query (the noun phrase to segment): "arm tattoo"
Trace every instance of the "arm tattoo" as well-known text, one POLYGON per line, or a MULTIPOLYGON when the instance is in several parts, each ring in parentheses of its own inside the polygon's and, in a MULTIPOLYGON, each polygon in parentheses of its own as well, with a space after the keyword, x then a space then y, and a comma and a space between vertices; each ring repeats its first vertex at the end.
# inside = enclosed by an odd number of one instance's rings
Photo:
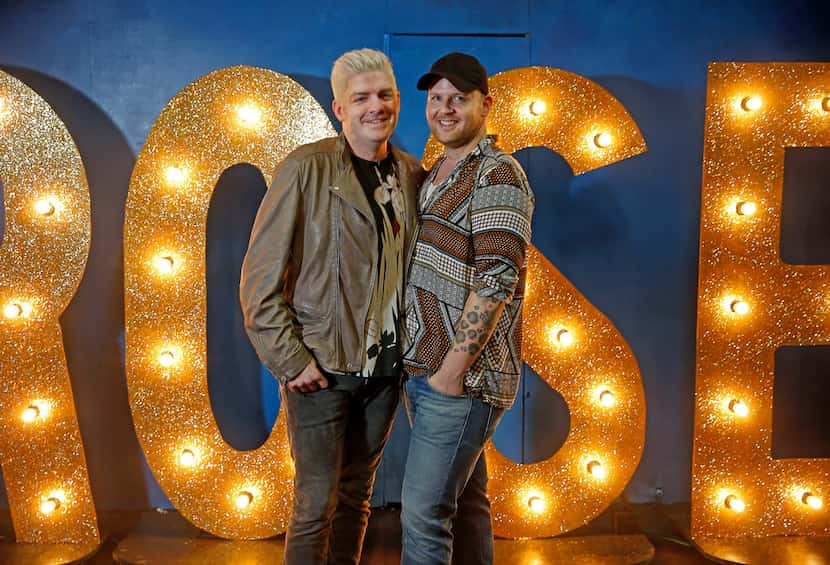
POLYGON ((464 312, 457 325, 454 341, 453 351, 467 353, 471 356, 476 356, 482 351, 490 337, 501 312, 501 302, 491 298, 478 298, 479 302, 472 305, 472 310, 464 312))

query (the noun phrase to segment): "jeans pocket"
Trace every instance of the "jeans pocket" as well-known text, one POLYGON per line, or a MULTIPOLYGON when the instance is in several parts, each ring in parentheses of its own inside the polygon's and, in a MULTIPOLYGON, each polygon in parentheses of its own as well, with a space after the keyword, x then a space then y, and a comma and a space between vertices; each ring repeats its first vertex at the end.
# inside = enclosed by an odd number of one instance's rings
POLYGON ((433 387, 431 381, 431 377, 425 377, 425 383, 426 387, 435 395, 443 398, 452 399, 466 399, 467 397, 466 393, 459 395, 450 395, 443 392, 439 391, 433 387))

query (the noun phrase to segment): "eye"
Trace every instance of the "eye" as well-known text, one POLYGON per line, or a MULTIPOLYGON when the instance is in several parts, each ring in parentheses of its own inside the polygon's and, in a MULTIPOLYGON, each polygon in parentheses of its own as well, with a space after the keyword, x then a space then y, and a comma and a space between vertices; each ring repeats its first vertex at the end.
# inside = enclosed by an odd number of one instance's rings
POLYGON ((465 101, 465 97, 461 95, 457 95, 453 97, 454 102, 461 103, 465 101))

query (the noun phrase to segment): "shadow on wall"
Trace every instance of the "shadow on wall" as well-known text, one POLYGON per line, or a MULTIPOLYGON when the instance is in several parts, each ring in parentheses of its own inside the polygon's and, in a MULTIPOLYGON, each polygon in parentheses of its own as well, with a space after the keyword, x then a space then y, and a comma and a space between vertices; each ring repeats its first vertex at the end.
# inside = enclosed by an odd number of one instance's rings
POLYGON ((659 88, 645 82, 621 76, 599 76, 593 78, 624 104, 639 125, 649 147, 648 153, 616 165, 600 175, 600 183, 616 195, 627 218, 625 230, 625 248, 615 252, 614 271, 605 280, 613 285, 608 294, 616 306, 599 304, 624 335, 638 359, 647 401, 646 443, 641 463, 627 491, 634 501, 652 501, 656 487, 663 487, 665 502, 686 501, 689 496, 693 431, 697 281, 703 136, 706 98, 705 83, 692 92, 659 88))
POLYGON ((126 197, 135 158, 124 136, 108 115, 91 100, 65 83, 33 70, 3 66, 3 70, 27 84, 49 103, 64 122, 78 147, 84 163, 91 193, 92 213, 92 242, 86 270, 76 295, 61 318, 64 343, 93 492, 98 510, 144 508, 148 506, 142 456, 136 437, 129 409, 121 342, 124 323, 122 229, 126 197))
POLYGON ((240 164, 227 169, 221 176, 212 195, 207 224, 207 248, 206 252, 207 298, 208 388, 215 419, 225 441, 238 450, 253 450, 260 446, 270 434, 278 409, 279 402, 276 381, 267 371, 262 371, 258 358, 244 330, 243 319, 239 298, 240 271, 256 213, 266 188, 263 176, 257 168, 248 164, 240 164))
POLYGON ((320 77, 302 74, 289 74, 288 76, 308 91, 322 107, 325 111, 331 123, 340 132, 340 124, 333 112, 332 107, 333 95, 328 77, 320 77))
MULTIPOLYGON (((516 154, 525 167, 537 198, 532 241, 581 293, 615 324, 632 349, 639 363, 648 405, 647 414, 646 445, 641 464, 628 489, 636 501, 650 500, 654 486, 661 485, 670 500, 688 500, 689 471, 691 464, 697 262, 702 134, 706 90, 702 87, 699 96, 663 89, 626 76, 590 77, 620 99, 637 122, 649 146, 648 153, 575 177, 561 157, 544 148, 530 148, 516 154), (684 470, 664 476, 664 468, 684 470), (673 426, 660 425, 671 419, 673 426)), ((567 431, 567 407, 532 371, 526 371, 520 397, 515 408, 506 415, 495 441, 506 456, 527 462, 544 460, 555 453, 567 431), (521 454, 516 452, 518 437, 522 438, 521 454)))

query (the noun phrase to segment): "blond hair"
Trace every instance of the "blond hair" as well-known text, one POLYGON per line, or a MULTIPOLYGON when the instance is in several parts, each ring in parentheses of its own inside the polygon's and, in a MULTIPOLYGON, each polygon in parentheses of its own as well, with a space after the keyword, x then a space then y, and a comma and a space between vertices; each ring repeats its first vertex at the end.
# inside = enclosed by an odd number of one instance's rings
POLYGON ((385 53, 374 49, 364 48, 347 52, 340 56, 333 64, 330 79, 332 91, 335 99, 340 100, 344 94, 349 79, 359 74, 376 71, 385 72, 391 78, 393 85, 397 90, 395 78, 391 62, 385 53))

